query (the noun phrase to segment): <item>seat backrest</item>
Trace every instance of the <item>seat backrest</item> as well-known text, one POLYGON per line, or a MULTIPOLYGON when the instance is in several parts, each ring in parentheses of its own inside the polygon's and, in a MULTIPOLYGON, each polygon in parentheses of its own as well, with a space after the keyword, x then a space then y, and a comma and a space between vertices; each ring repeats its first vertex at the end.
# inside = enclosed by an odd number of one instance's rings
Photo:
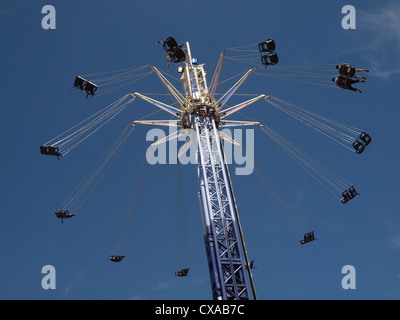
POLYGON ((74 83, 74 87, 76 87, 82 90, 84 90, 86 82, 87 81, 79 76, 78 75, 75 79, 74 83))
POLYGON ((361 141, 362 140, 363 141, 365 146, 366 146, 371 142, 371 138, 367 133, 363 132, 362 132, 359 137, 361 141))
POLYGON ((186 56, 184 52, 181 48, 177 47, 175 50, 169 51, 168 52, 168 57, 171 62, 176 63, 182 62, 185 60, 186 56))
POLYGON ((353 198, 357 195, 358 195, 357 191, 355 189, 353 185, 352 187, 351 187, 348 189, 350 194, 350 197, 353 198))
POLYGON ((356 151, 356 153, 362 153, 364 151, 365 147, 365 145, 359 141, 357 140, 353 142, 353 146, 356 151))
POLYGON ((258 47, 260 52, 271 52, 275 50, 275 44, 274 40, 270 39, 268 39, 264 41, 259 43, 258 47))
POLYGON ((86 92, 89 94, 94 95, 94 93, 97 89, 97 86, 94 84, 90 82, 89 82, 86 84, 85 91, 86 92))
POLYGON ((185 60, 186 56, 184 52, 181 48, 179 48, 174 52, 174 56, 177 62, 181 62, 185 60))
POLYGON ((270 52, 269 54, 262 56, 262 64, 266 66, 270 65, 274 65, 278 63, 278 55, 274 52, 270 52))
POLYGON ((164 50, 168 52, 169 51, 173 50, 178 47, 178 45, 176 41, 173 37, 168 37, 164 42, 163 46, 164 50))

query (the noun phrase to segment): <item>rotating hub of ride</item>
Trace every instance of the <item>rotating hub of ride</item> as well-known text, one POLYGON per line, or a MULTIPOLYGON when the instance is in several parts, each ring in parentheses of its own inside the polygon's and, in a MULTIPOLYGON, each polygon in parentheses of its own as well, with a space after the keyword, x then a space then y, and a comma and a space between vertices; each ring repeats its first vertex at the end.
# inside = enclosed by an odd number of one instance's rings
POLYGON ((190 116, 196 114, 203 116, 208 116, 212 115, 218 127, 220 120, 220 114, 218 110, 218 105, 215 99, 207 96, 205 98, 192 100, 190 96, 188 99, 188 103, 182 107, 181 119, 182 127, 185 128, 191 128, 190 121, 190 116))

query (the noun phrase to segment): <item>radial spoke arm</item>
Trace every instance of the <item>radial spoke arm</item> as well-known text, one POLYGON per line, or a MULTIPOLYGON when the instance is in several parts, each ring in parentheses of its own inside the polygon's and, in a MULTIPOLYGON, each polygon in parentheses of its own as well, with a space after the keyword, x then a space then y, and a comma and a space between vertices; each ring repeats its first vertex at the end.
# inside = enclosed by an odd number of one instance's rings
POLYGON ((236 91, 248 77, 248 76, 256 70, 256 68, 253 68, 246 72, 246 74, 230 89, 219 99, 217 103, 219 106, 219 110, 221 110, 226 103, 236 91))
POLYGON ((145 125, 163 126, 180 127, 181 127, 181 121, 179 120, 137 120, 133 122, 132 125, 140 124, 145 125))
POLYGON ((180 110, 169 105, 154 99, 143 95, 139 93, 130 94, 131 96, 138 97, 148 102, 165 111, 175 116, 175 117, 179 117, 179 115, 181 111, 180 110))
POLYGON ((166 79, 156 67, 151 66, 152 70, 154 71, 165 86, 170 92, 174 97, 179 104, 181 105, 184 103, 185 99, 181 93, 166 79))
POLYGON ((221 131, 218 131, 219 134, 221 138, 222 139, 232 144, 232 145, 239 146, 237 147, 241 148, 241 144, 236 141, 221 131))
POLYGON ((158 140, 150 145, 148 149, 154 148, 153 147, 163 143, 177 139, 182 135, 186 135, 187 134, 187 130, 185 129, 181 129, 163 138, 158 140))
POLYGON ((225 53, 225 51, 223 51, 220 56, 219 60, 210 85, 210 97, 214 97, 216 90, 220 74, 222 70, 223 61, 225 53))
POLYGON ((185 143, 180 149, 179 151, 178 158, 179 160, 182 156, 182 155, 186 153, 186 152, 191 146, 193 142, 191 137, 188 137, 185 143))
POLYGON ((236 112, 244 108, 261 99, 266 99, 270 96, 263 95, 260 95, 260 96, 253 98, 244 102, 238 104, 232 107, 226 109, 222 111, 222 115, 221 119, 223 119, 236 112))
POLYGON ((244 121, 236 120, 238 121, 232 120, 224 120, 220 122, 219 127, 232 127, 247 126, 260 125, 260 123, 258 122, 248 121, 244 121))

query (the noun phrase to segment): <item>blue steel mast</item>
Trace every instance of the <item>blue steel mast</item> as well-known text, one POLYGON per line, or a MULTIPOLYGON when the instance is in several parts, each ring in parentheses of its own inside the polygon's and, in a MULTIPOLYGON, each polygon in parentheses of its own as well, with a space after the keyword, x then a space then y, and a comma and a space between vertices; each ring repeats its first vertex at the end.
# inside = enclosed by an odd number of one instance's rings
POLYGON ((184 129, 192 129, 192 135, 189 143, 197 143, 197 167, 199 191, 198 195, 200 204, 206 252, 210 274, 213 300, 242 300, 257 299, 238 214, 229 173, 221 143, 221 138, 227 139, 218 133, 220 127, 255 125, 259 125, 258 122, 224 120, 230 115, 261 99, 267 99, 264 94, 223 110, 224 106, 240 86, 255 69, 251 69, 229 90, 218 100, 214 99, 216 86, 221 69, 224 53, 222 53, 211 84, 211 91, 208 88, 203 64, 198 65, 191 55, 189 43, 187 41, 185 60, 181 61, 185 66, 181 69, 183 84, 183 95, 161 74, 157 68, 150 66, 180 105, 179 109, 138 93, 131 94, 134 98, 138 97, 175 116, 178 120, 171 121, 163 120, 136 121, 132 124, 165 125, 183 127, 179 131, 163 139, 157 141, 152 146, 177 138, 184 129))
MULTIPOLYGON (((245 254, 244 241, 241 237, 240 226, 237 220, 237 213, 231 190, 231 184, 218 131, 219 116, 217 112, 222 106, 210 96, 207 86, 203 65, 198 66, 192 63, 192 59, 189 44, 186 43, 186 59, 183 79, 186 98, 189 102, 184 108, 192 111, 188 116, 188 121, 191 129, 195 130, 197 145, 197 167, 199 191, 198 193, 201 210, 205 245, 210 274, 213 298, 218 300, 255 299, 255 291, 252 292, 251 277, 248 259, 245 254)), ((226 95, 226 100, 232 95, 236 88, 226 95)))
POLYGON ((201 208, 204 236, 212 286, 213 298, 226 300, 233 299, 250 299, 250 286, 246 271, 248 265, 244 256, 241 240, 239 235, 235 209, 233 204, 231 191, 218 134, 216 130, 216 125, 212 115, 208 116, 201 116, 195 115, 192 124, 197 133, 198 149, 198 161, 197 166, 199 189, 199 199, 201 208))

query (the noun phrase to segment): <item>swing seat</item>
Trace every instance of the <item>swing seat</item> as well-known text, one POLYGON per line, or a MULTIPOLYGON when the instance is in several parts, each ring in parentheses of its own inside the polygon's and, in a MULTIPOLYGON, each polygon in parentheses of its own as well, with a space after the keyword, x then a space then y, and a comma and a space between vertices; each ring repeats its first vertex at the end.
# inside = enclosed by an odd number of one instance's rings
POLYGON ((314 235, 314 231, 307 233, 304 235, 304 239, 300 240, 300 242, 302 245, 309 242, 316 240, 314 235))
POLYGON ((355 76, 356 70, 357 69, 353 66, 349 64, 343 64, 339 66, 338 65, 339 73, 340 75, 351 78, 355 76))
POLYGON ((352 199, 356 196, 360 194, 355 190, 354 186, 349 187, 349 188, 342 192, 342 197, 343 197, 340 201, 343 203, 347 203, 348 201, 352 199))
POLYGON ((347 203, 351 198, 350 194, 349 194, 348 190, 344 190, 346 191, 342 192, 342 197, 343 197, 340 201, 343 203, 347 203))
POLYGON ((350 199, 354 198, 356 196, 360 194, 355 190, 354 186, 353 186, 348 189, 348 190, 350 197, 350 199))
POLYGON ((261 60, 263 65, 265 65, 267 67, 269 65, 274 65, 278 63, 278 55, 274 52, 272 52, 266 55, 262 56, 261 60))
POLYGON ((270 39, 268 39, 264 41, 259 43, 258 47, 260 52, 271 52, 275 50, 275 44, 274 40, 270 39))
POLYGON ((182 62, 185 60, 186 56, 183 50, 179 47, 178 46, 175 50, 171 51, 168 52, 168 58, 169 58, 171 62, 176 63, 182 62))
POLYGON ((362 142, 363 142, 364 146, 368 146, 370 143, 372 139, 371 138, 367 133, 363 132, 362 132, 359 137, 362 142))
POLYGON ((75 79, 73 87, 75 87, 83 91, 85 90, 85 88, 86 80, 79 76, 78 75, 75 79))
POLYGON ((361 154, 364 150, 365 149, 365 145, 361 142, 357 140, 353 142, 353 146, 355 150, 355 151, 357 154, 361 154))
POLYGON ((40 150, 41 154, 46 155, 55 156, 59 159, 60 155, 61 157, 62 155, 59 151, 59 147, 52 146, 48 146, 42 145, 41 147, 40 145, 40 150))
POLYGON ((178 47, 178 43, 176 41, 173 37, 169 37, 164 41, 163 46, 164 50, 168 53, 169 51, 173 51, 174 50, 178 47))
POLYGON ((98 88, 99 87, 95 84, 79 76, 78 75, 75 79, 73 87, 80 89, 82 91, 86 92, 87 94, 86 98, 90 95, 94 96, 95 92, 98 88))
POLYGON ((49 146, 48 149, 48 154, 51 155, 56 155, 57 151, 58 153, 58 149, 57 147, 49 146))
POLYGON ((63 219, 73 218, 72 217, 76 215, 74 214, 70 214, 68 210, 59 210, 55 212, 56 217, 60 219, 61 219, 62 223, 63 223, 63 219))
POLYGON ((58 210, 60 211, 56 211, 55 213, 58 219, 59 218, 70 218, 76 215, 72 214, 70 214, 68 210, 58 210))
POLYGON ((175 272, 175 275, 180 277, 184 277, 187 276, 190 269, 189 268, 185 268, 180 270, 179 270, 175 272))
POLYGON ((126 256, 123 256, 111 255, 109 258, 110 261, 115 262, 119 262, 126 256))
POLYGON ((87 82, 85 88, 85 90, 84 90, 87 94, 86 98, 87 98, 89 94, 90 95, 94 96, 95 93, 98 88, 97 85, 96 85, 91 82, 87 82))
POLYGON ((185 60, 186 56, 184 52, 173 37, 169 37, 164 41, 163 46, 164 49, 167 53, 168 55, 166 59, 172 62, 175 63, 183 62, 185 60))

